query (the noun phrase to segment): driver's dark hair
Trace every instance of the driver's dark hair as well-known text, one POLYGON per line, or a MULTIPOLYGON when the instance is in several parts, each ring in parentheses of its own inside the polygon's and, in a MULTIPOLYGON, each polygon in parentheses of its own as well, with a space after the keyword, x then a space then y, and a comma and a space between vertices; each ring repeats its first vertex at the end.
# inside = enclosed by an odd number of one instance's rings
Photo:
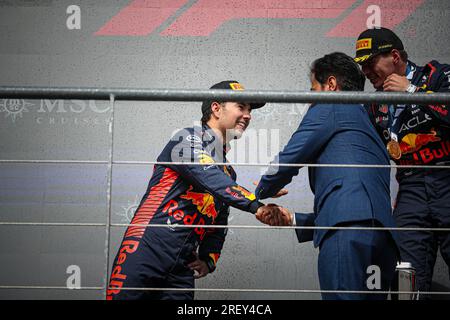
MULTIPOLYGON (((201 121, 202 125, 205 125, 210 120, 212 113, 211 104, 215 101, 208 101, 203 103, 209 104, 209 108, 205 108, 202 113, 202 116, 201 121)), ((224 105, 224 103, 222 102, 217 101, 219 104, 224 105)))
POLYGON ((365 77, 358 64, 354 61, 352 57, 340 52, 335 52, 325 55, 325 56, 314 61, 311 66, 311 73, 314 74, 315 79, 322 85, 324 85, 330 76, 334 76, 337 80, 337 84, 340 90, 345 91, 364 91, 365 77))

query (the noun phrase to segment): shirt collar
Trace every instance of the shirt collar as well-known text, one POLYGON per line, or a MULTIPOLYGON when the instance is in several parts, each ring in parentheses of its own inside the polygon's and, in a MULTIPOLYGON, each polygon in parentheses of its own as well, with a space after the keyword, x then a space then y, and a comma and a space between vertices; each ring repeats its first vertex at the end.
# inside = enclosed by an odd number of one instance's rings
POLYGON ((406 73, 405 75, 408 80, 412 80, 413 77, 416 70, 416 65, 409 61, 407 63, 406 73))

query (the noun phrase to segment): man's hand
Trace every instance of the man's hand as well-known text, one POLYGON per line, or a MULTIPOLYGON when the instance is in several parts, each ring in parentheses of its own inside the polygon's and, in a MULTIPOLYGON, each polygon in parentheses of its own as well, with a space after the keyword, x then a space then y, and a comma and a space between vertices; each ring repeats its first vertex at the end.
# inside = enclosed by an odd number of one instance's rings
POLYGON ((273 226, 292 226, 293 217, 289 210, 285 208, 279 206, 275 204, 268 204, 260 207, 255 215, 257 219, 263 223, 273 226))
POLYGON ((187 265, 190 269, 194 271, 194 278, 197 279, 201 278, 205 276, 209 273, 209 270, 207 265, 204 261, 199 259, 197 252, 193 252, 196 258, 196 260, 192 262, 187 265))
MULTIPOLYGON (((288 190, 284 188, 283 188, 277 192, 278 193, 271 197, 272 198, 278 198, 283 196, 287 194, 288 194, 288 190)), ((256 186, 258 186, 259 181, 255 181, 252 183, 256 186)))
POLYGON ((387 77, 383 85, 383 91, 402 92, 406 92, 410 84, 410 81, 405 77, 407 76, 401 76, 397 74, 394 73, 387 77))
POLYGON ((275 195, 270 198, 278 198, 283 196, 287 194, 288 194, 288 190, 283 188, 284 189, 279 190, 276 195, 275 195))

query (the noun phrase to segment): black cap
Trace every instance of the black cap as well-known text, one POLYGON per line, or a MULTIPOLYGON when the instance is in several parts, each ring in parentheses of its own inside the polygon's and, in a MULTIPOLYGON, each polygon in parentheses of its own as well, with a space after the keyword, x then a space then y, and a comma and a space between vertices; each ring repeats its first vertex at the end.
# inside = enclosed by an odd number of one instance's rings
POLYGON ((386 28, 376 28, 372 29, 368 29, 360 34, 356 43, 356 57, 354 58, 355 62, 361 64, 368 60, 372 56, 380 53, 389 52, 394 49, 400 50, 404 50, 403 44, 399 37, 392 31, 386 28))
MULTIPOLYGON (((209 89, 228 89, 241 91, 245 89, 244 88, 238 81, 232 80, 227 80, 215 84, 209 89)), ((215 100, 211 100, 207 101, 204 101, 202 105, 202 113, 204 113, 210 109, 211 105, 215 100)), ((251 107, 252 110, 257 109, 262 107, 267 103, 263 102, 261 103, 249 103, 251 107)))

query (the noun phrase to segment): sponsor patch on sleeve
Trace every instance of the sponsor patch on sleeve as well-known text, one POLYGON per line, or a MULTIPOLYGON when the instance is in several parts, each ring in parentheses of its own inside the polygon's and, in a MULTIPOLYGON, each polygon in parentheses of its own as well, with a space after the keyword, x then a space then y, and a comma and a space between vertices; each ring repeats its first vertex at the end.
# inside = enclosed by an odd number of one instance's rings
POLYGON ((198 155, 198 159, 201 164, 211 164, 215 162, 209 154, 205 153, 202 153, 198 155))
POLYGON ((216 253, 211 253, 210 252, 209 257, 212 259, 214 263, 214 265, 216 265, 218 260, 220 256, 220 254, 216 253))
POLYGON ((192 143, 200 143, 200 144, 202 143, 202 139, 199 136, 195 135, 188 135, 187 137, 186 135, 186 140, 192 143))
POLYGON ((255 200, 256 198, 256 196, 252 193, 244 188, 240 186, 233 186, 232 188, 241 194, 246 198, 251 201, 255 200))

